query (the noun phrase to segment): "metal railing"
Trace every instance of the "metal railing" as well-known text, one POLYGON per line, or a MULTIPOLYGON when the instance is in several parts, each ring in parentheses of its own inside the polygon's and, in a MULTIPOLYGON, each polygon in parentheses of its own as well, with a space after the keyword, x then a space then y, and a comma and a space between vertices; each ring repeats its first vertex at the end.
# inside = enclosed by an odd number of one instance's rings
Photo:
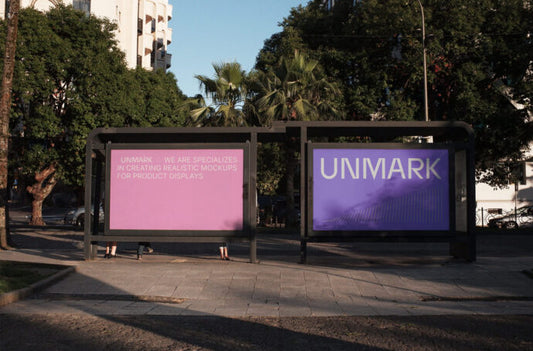
POLYGON ((506 217, 508 220, 505 222, 513 222, 516 224, 521 225, 530 222, 531 218, 528 216, 521 215, 520 213, 517 213, 517 209, 507 210, 509 211, 503 211, 502 209, 488 208, 480 208, 476 210, 476 226, 481 227, 488 227, 490 219, 506 217))
POLYGON ((478 208, 480 209, 476 209, 476 226, 479 227, 487 227, 490 220, 497 217, 504 215, 504 213, 500 208, 499 211, 493 209, 487 208, 478 208))

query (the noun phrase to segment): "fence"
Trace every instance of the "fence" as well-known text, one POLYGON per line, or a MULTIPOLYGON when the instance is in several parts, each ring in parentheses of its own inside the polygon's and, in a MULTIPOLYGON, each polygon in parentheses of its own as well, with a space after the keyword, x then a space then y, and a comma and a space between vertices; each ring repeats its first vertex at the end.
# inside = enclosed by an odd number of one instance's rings
POLYGON ((513 228, 517 225, 519 226, 529 222, 531 219, 516 209, 505 211, 499 208, 481 208, 476 210, 476 227, 488 227, 491 219, 499 218, 503 218, 508 219, 505 221, 512 224, 505 228, 513 228))

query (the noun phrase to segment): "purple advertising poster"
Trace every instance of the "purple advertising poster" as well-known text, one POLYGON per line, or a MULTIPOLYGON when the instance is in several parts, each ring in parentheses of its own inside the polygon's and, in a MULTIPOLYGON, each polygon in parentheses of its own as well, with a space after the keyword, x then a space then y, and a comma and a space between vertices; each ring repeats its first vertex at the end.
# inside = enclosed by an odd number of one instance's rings
POLYGON ((425 230, 444 231, 449 230, 449 182, 448 149, 364 149, 326 149, 314 148, 313 153, 313 231, 382 231, 425 230))
POLYGON ((243 209, 244 149, 111 149, 109 195, 109 230, 197 230, 214 231, 243 229, 243 209))

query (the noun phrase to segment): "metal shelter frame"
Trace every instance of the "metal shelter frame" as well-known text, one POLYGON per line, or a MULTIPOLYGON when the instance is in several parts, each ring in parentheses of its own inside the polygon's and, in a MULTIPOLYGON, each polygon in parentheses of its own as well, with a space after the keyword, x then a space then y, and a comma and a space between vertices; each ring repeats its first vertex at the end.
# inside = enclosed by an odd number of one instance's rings
POLYGON ((107 241, 130 242, 134 241, 169 242, 197 242, 248 241, 250 245, 250 262, 257 263, 257 230, 256 226, 257 182, 257 143, 276 142, 280 143, 297 142, 300 155, 300 207, 301 211, 300 228, 300 262, 306 263, 308 242, 377 240, 386 241, 449 241, 451 255, 471 261, 476 260, 475 213, 474 138, 472 127, 462 122, 393 122, 385 121, 295 122, 277 122, 271 127, 255 127, 229 128, 217 127, 195 128, 101 128, 93 130, 88 137, 86 149, 85 204, 85 258, 89 260, 96 257, 98 242, 107 241), (401 138, 413 140, 417 137, 432 137, 435 142, 449 145, 452 150, 463 153, 459 166, 466 168, 466 183, 463 190, 454 189, 453 196, 464 205, 457 206, 457 213, 453 213, 453 222, 463 221, 445 233, 412 234, 403 232, 382 232, 376 233, 362 232, 340 233, 336 235, 310 235, 309 220, 310 213, 309 203, 308 146, 314 142, 338 142, 338 137, 365 138, 367 142, 398 142, 401 138), (249 168, 246 173, 244 194, 245 206, 244 230, 238 233, 216 232, 200 232, 193 235, 177 231, 163 233, 155 231, 149 235, 140 234, 130 235, 126 232, 111 236, 100 230, 98 214, 102 197, 108 145, 154 145, 166 145, 181 144, 189 146, 216 144, 226 144, 245 144, 248 151, 245 163, 249 168))

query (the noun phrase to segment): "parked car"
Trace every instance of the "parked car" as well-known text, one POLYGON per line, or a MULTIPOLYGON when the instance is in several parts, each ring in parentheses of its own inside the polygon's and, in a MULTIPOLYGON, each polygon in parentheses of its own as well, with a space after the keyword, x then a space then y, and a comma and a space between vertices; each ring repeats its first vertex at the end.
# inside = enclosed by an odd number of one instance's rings
MULTIPOLYGON (((84 227, 85 215, 85 206, 80 206, 80 207, 68 210, 64 217, 64 223, 68 225, 73 225, 82 228, 84 227)), ((100 206, 99 211, 99 223, 104 223, 104 212, 102 206, 100 206)), ((93 217, 93 213, 91 210, 91 220, 93 217)))
POLYGON ((515 211, 511 211, 503 215, 493 218, 489 220, 488 225, 491 229, 492 228, 515 229, 521 227, 533 227, 533 206, 525 206, 517 209, 515 215, 515 211))

